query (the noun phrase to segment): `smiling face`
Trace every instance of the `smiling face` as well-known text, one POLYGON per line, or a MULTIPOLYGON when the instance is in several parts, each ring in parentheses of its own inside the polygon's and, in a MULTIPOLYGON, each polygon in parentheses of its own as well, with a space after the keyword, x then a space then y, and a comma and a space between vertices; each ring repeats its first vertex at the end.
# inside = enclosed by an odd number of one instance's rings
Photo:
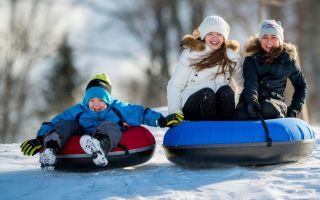
POLYGON ((260 44, 263 49, 267 52, 270 52, 271 49, 275 47, 276 48, 280 46, 280 40, 274 35, 270 34, 266 34, 262 36, 260 40, 260 44))
POLYGON ((108 107, 107 106, 106 102, 105 102, 102 100, 98 98, 93 98, 89 100, 88 105, 90 109, 91 110, 97 112, 99 112, 104 110, 108 107))
POLYGON ((205 42, 210 48, 214 50, 219 49, 221 45, 222 45, 224 41, 224 37, 220 33, 216 32, 208 32, 210 33, 206 34, 205 39, 204 37, 205 42))

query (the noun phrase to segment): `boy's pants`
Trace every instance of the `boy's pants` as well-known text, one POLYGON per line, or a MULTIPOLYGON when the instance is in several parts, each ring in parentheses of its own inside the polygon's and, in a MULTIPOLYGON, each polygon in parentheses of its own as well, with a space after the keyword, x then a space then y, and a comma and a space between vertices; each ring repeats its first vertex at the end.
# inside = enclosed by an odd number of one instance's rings
MULTIPOLYGON (((84 135, 84 134, 80 125, 75 122, 77 121, 70 120, 66 120, 59 123, 45 136, 44 140, 44 144, 48 143, 47 142, 52 140, 57 142, 61 150, 64 146, 65 146, 67 142, 71 135, 84 135)), ((110 141, 110 147, 108 151, 112 150, 114 148, 119 144, 122 134, 122 133, 118 127, 113 123, 109 121, 106 121, 97 126, 96 130, 92 133, 90 134, 94 137, 95 132, 99 132, 100 134, 104 134, 108 136, 110 141)))

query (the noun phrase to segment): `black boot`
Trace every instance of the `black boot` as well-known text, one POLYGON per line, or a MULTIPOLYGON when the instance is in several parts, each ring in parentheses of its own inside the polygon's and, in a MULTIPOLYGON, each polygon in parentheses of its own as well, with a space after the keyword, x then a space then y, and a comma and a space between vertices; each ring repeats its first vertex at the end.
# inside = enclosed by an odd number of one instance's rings
POLYGON ((98 131, 92 136, 95 138, 100 142, 100 145, 102 149, 106 155, 109 153, 110 149, 110 141, 109 136, 98 131))
POLYGON ((57 156, 60 149, 58 144, 57 141, 53 140, 52 140, 45 142, 45 148, 44 152, 40 154, 40 159, 41 167, 42 169, 53 170, 57 160, 57 156))

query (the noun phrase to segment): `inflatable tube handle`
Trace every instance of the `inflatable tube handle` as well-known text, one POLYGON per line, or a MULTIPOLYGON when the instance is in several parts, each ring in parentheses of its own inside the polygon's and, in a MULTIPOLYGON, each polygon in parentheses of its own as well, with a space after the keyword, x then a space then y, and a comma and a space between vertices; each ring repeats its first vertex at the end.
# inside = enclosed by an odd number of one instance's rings
POLYGON ((125 151, 125 155, 129 155, 129 151, 126 145, 124 145, 120 143, 119 142, 117 146, 123 150, 125 151))
POLYGON ((271 147, 272 145, 272 140, 270 136, 269 130, 265 121, 261 113, 258 113, 258 116, 261 121, 262 125, 263 126, 266 137, 267 143, 267 147, 271 147))

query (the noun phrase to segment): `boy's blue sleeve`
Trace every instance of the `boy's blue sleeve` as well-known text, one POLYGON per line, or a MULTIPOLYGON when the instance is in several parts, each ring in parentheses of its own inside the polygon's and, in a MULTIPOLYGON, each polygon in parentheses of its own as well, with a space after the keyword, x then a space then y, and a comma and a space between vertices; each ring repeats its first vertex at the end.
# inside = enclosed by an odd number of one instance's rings
POLYGON ((78 106, 80 106, 81 105, 78 105, 74 106, 65 110, 65 111, 58 115, 53 118, 50 122, 46 122, 42 123, 41 127, 40 128, 37 133, 37 136, 43 136, 56 126, 58 123, 64 120, 74 120, 75 118, 75 114, 74 114, 77 109, 78 111, 78 106))
POLYGON ((158 126, 157 120, 163 115, 161 113, 145 107, 141 105, 125 103, 118 100, 116 101, 115 107, 120 110, 121 113, 126 122, 127 123, 132 126, 138 126, 142 124, 143 124, 156 127, 157 126, 158 126))

